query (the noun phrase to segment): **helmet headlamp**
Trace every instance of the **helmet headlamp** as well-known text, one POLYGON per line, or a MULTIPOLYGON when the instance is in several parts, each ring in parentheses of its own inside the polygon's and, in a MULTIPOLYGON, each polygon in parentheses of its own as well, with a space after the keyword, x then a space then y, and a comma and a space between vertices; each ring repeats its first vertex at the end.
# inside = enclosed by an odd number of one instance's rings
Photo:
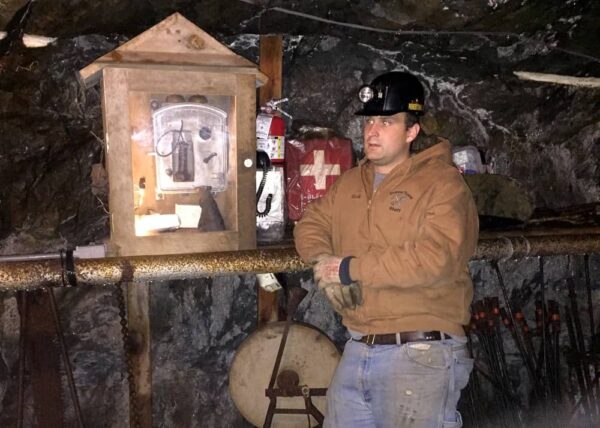
POLYGON ((368 85, 364 85, 366 86, 361 87, 359 91, 359 98, 362 103, 366 103, 373 99, 374 97, 374 91, 372 87, 368 85))

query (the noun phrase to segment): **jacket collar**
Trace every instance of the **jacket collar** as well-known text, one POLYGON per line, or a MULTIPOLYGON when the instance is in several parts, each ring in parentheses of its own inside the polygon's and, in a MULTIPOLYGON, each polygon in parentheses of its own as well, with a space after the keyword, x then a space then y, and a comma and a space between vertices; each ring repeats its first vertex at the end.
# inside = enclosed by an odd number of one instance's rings
MULTIPOLYGON (((422 151, 411 156, 410 158, 398 165, 386 175, 402 176, 416 172, 432 161, 437 160, 447 164, 452 165, 451 143, 447 140, 441 138, 440 142, 422 151)), ((374 175, 374 164, 364 157, 359 163, 363 184, 368 194, 372 194, 374 175)))

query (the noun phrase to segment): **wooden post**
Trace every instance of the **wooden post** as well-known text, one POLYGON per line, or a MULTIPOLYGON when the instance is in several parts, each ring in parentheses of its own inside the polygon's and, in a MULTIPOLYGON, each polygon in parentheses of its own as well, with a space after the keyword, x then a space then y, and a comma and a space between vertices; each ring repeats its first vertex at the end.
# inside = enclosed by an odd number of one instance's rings
MULTIPOLYGON (((260 35, 260 59, 259 68, 269 79, 268 83, 262 86, 259 90, 259 105, 263 106, 268 100, 281 98, 282 90, 282 35, 260 35)), ((267 292, 257 285, 258 303, 258 325, 259 327, 268 322, 278 320, 278 296, 281 291, 273 292, 267 292)))
POLYGON ((259 90, 259 105, 263 106, 268 100, 281 98, 282 92, 282 35, 262 35, 260 38, 260 58, 259 67, 260 71, 266 75, 269 79, 268 83, 262 86, 259 90))
MULTIPOLYGON (((132 360, 134 373, 137 402, 136 403, 141 427, 152 427, 152 398, 151 387, 152 383, 151 368, 151 354, 149 308, 149 283, 143 282, 127 282, 127 312, 129 332, 132 345, 132 360)), ((134 421, 135 413, 130 402, 130 426, 135 426, 134 421)))
POLYGON ((64 413, 65 409, 61 385, 60 362, 60 351, 58 345, 58 332, 53 321, 52 309, 48 293, 44 290, 38 290, 34 292, 27 292, 24 299, 27 299, 27 314, 24 326, 27 332, 25 340, 25 349, 26 361, 29 367, 34 416, 40 426, 54 426, 59 427, 64 425, 64 413))

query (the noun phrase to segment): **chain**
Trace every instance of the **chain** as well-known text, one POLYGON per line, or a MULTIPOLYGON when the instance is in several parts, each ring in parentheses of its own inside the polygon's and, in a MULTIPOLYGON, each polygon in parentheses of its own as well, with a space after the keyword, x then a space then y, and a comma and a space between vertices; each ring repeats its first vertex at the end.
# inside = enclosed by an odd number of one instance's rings
POLYGON ((129 395, 130 411, 132 415, 133 424, 134 428, 141 428, 141 420, 136 387, 134 370, 133 353, 129 332, 127 316, 125 298, 125 293, 122 287, 122 282, 117 282, 115 286, 113 294, 118 303, 119 313, 123 343, 123 348, 125 352, 125 360, 127 368, 127 377, 129 388, 129 395))

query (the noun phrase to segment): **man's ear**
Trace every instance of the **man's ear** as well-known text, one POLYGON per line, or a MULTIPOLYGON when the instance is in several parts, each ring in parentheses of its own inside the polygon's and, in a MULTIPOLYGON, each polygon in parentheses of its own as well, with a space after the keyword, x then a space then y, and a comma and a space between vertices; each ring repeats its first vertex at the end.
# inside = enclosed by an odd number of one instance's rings
POLYGON ((407 129, 407 143, 411 143, 417 136, 420 130, 420 125, 416 122, 414 125, 407 129))

